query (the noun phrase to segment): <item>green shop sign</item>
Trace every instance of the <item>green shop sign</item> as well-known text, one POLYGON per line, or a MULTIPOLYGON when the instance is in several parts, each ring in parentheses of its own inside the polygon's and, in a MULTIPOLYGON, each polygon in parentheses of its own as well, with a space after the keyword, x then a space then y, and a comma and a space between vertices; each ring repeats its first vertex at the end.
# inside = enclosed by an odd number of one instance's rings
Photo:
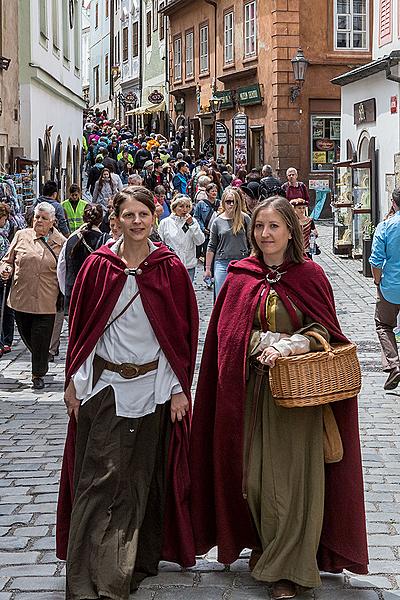
POLYGON ((247 86, 238 88, 237 92, 239 104, 243 106, 244 105, 251 105, 263 103, 262 102, 263 99, 261 95, 260 84, 255 84, 247 86))
POLYGON ((219 98, 221 98, 222 102, 221 103, 221 110, 230 108, 234 108, 234 104, 231 90, 224 90, 222 91, 215 91, 215 96, 219 98))

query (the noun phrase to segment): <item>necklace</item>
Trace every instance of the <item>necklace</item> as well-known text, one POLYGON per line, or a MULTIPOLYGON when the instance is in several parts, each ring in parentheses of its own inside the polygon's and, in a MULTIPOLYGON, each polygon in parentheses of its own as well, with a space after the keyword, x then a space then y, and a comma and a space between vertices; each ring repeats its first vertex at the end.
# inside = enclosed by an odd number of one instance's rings
POLYGON ((283 272, 279 271, 279 268, 283 265, 279 265, 277 266, 274 265, 270 267, 268 266, 269 271, 266 275, 265 277, 266 281, 270 284, 278 283, 282 277, 287 271, 283 271, 283 272))

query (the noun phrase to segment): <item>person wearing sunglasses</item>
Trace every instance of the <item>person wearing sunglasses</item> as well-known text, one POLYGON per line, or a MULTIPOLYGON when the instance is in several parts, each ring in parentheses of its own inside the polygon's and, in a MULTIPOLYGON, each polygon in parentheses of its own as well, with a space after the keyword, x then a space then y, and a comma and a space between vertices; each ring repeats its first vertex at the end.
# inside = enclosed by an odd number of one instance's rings
POLYGON ((248 236, 250 221, 250 217, 243 210, 243 206, 241 197, 238 191, 232 187, 227 187, 223 193, 221 202, 221 206, 215 218, 213 219, 210 230, 210 237, 207 248, 205 267, 205 278, 211 277, 212 269, 214 270, 214 293, 216 298, 226 278, 229 263, 233 260, 239 260, 248 256, 250 252, 250 248, 248 236))

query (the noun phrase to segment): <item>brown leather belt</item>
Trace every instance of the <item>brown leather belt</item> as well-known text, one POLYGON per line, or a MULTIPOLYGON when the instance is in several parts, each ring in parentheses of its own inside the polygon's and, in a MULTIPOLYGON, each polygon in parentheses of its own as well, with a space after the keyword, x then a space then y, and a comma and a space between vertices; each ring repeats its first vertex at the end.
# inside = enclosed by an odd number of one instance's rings
POLYGON ((100 362, 103 369, 117 373, 121 376, 126 379, 133 379, 137 377, 145 374, 149 372, 157 369, 158 365, 158 359, 149 363, 138 365, 131 363, 114 364, 114 363, 107 361, 96 355, 95 359, 100 362))

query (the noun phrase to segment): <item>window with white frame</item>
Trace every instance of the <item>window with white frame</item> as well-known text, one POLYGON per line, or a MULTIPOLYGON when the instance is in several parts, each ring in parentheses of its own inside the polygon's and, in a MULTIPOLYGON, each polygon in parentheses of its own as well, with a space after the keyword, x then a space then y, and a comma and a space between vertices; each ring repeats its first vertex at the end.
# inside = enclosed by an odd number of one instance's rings
POLYGON ((209 68, 209 44, 208 25, 201 25, 199 29, 200 53, 199 52, 200 68, 200 73, 208 72, 209 68))
POLYGON ((335 0, 335 49, 339 50, 343 49, 354 50, 368 50, 368 0, 335 0))
POLYGON ((194 35, 193 31, 191 31, 186 33, 185 40, 185 74, 186 78, 193 77, 194 73, 193 54, 194 35))
POLYGON ((234 50, 233 52, 234 44, 234 15, 233 11, 231 11, 224 14, 224 64, 231 64, 234 60, 234 50))
POLYGON ((177 81, 182 79, 182 41, 181 37, 174 38, 174 80, 177 81))
POLYGON ((257 42, 256 29, 256 0, 246 3, 244 9, 244 53, 245 57, 251 56, 256 54, 256 46, 257 42))

